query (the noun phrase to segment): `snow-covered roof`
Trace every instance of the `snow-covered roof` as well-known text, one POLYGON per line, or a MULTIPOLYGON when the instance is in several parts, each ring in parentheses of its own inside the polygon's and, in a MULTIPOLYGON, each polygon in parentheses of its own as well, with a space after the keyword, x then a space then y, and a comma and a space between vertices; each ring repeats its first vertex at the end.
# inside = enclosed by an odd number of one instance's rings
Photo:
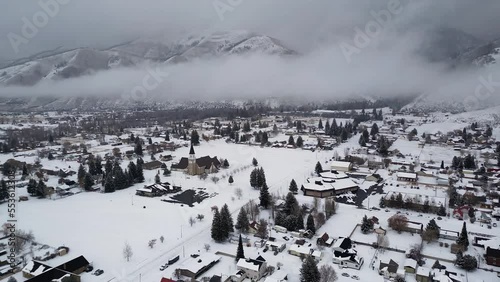
POLYGON ((214 262, 219 261, 221 257, 211 253, 205 253, 198 256, 200 257, 194 258, 189 258, 183 262, 181 266, 178 268, 183 269, 190 271, 192 273, 198 273, 201 269, 214 262))
POLYGON ((398 172, 397 175, 398 179, 399 178, 416 179, 417 178, 417 174, 416 173, 412 173, 398 172))
POLYGON ((416 269, 417 267, 417 262, 413 259, 410 258, 406 259, 404 263, 404 267, 412 267, 410 268, 416 269))
POLYGON ((332 172, 328 171, 329 172, 324 172, 320 173, 320 174, 322 178, 337 179, 348 178, 348 175, 342 172, 338 172, 336 171, 332 172))
POLYGON ((304 245, 292 244, 289 249, 289 251, 297 252, 298 253, 308 255, 310 254, 312 249, 304 245))
POLYGON ((263 263, 263 261, 249 259, 242 258, 238 260, 237 267, 245 269, 247 269, 258 272, 263 263))
POLYGON ((348 169, 352 164, 351 162, 339 161, 332 161, 331 163, 331 167, 343 168, 348 169))
POLYGON ((416 275, 424 276, 428 276, 430 272, 430 269, 426 267, 421 266, 417 268, 416 275))

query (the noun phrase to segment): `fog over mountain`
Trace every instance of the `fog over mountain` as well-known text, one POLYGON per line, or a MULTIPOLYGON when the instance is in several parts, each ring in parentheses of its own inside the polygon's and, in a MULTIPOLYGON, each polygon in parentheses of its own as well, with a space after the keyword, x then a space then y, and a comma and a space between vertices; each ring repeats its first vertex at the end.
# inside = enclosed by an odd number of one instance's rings
MULTIPOLYGON (((486 0, 475 2, 464 0, 423 1, 371 0, 274 0, 225 0, 209 1, 189 0, 101 1, 41 0, 56 5, 58 12, 48 18, 47 26, 39 28, 34 37, 12 44, 13 34, 22 36, 23 16, 30 21, 43 9, 37 2, 6 1, 0 5, 0 59, 0 95, 13 97, 62 96, 114 96, 137 92, 139 88, 149 98, 184 98, 209 99, 293 96, 327 99, 350 97, 354 95, 389 96, 408 94, 423 95, 428 98, 462 101, 475 92, 482 76, 500 82, 500 71, 497 63, 500 33, 500 1, 486 0)), ((488 95, 488 101, 500 95, 488 95)))

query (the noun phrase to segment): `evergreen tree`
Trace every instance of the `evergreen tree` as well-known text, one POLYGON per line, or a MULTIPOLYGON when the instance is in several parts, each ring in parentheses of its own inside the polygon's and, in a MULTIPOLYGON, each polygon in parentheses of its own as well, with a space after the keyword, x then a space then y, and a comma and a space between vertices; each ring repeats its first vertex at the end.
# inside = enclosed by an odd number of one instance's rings
POLYGON ((443 169, 445 168, 444 164, 444 160, 443 162, 442 160, 440 168, 443 169))
POLYGON ((230 175, 228 181, 229 185, 230 184, 234 183, 234 180, 232 175, 230 175))
POLYGON ((317 266, 317 264, 314 258, 310 255, 308 255, 305 259, 302 265, 300 272, 300 282, 320 282, 321 276, 317 266))
POLYGON ((289 138, 288 143, 288 145, 295 146, 294 136, 293 138, 292 134, 289 138))
POLYGON ((221 229, 222 223, 223 225, 222 221, 221 216, 218 210, 216 208, 214 215, 211 230, 211 236, 214 241, 219 242, 219 243, 224 241, 226 238, 223 232, 225 232, 221 229))
POLYGON ((363 135, 362 136, 361 134, 358 142, 361 147, 366 147, 366 141, 363 135))
POLYGON ((129 174, 132 175, 133 179, 136 179, 138 177, 137 172, 137 167, 134 162, 131 161, 128 166, 129 174))
POLYGON ((81 164, 80 164, 77 175, 77 178, 80 185, 80 187, 84 187, 83 186, 84 183, 83 183, 85 175, 86 175, 86 171, 83 165, 81 164))
POLYGON ((137 167, 137 182, 141 183, 145 181, 143 169, 143 163, 142 159, 138 159, 137 162, 136 169, 137 167))
POLYGON ((169 131, 166 131, 165 136, 165 141, 169 142, 170 140, 170 138, 169 131))
POLYGON ((402 194, 400 193, 398 193, 396 197, 396 207, 398 208, 402 208, 404 203, 403 200, 402 194))
MULTIPOLYGON (((442 216, 446 216, 446 212, 445 207, 441 204, 438 210, 437 215, 442 216)), ((451 202, 451 199, 450 200, 451 202)))
POLYGON ((236 261, 239 261, 239 259, 243 259, 245 258, 243 245, 242 238, 241 234, 239 235, 239 239, 238 246, 236 256, 236 261))
POLYGON ((257 176, 257 187, 263 187, 266 182, 266 178, 265 173, 263 168, 262 167, 258 169, 257 176))
POLYGON ((84 186, 83 188, 88 191, 92 189, 92 187, 94 184, 94 182, 91 174, 89 173, 87 173, 84 178, 84 186))
POLYGON ((161 183, 161 179, 159 174, 158 172, 155 176, 155 183, 157 183, 157 184, 161 183))
POLYGON ((320 118, 318 125, 318 129, 322 130, 324 128, 323 125, 322 121, 320 118))
POLYGON ((200 139, 198 132, 195 130, 194 129, 191 133, 191 144, 195 145, 199 145, 200 144, 200 140, 199 137, 200 139))
POLYGON ((257 188, 257 181, 258 169, 256 168, 253 170, 252 171, 250 175, 250 183, 251 187, 255 188, 256 186, 257 188))
POLYGON ((469 241, 466 226, 466 222, 464 222, 463 225, 463 227, 458 239, 457 239, 456 243, 461 246, 467 249, 469 245, 469 241))
POLYGON ((91 154, 88 160, 89 173, 92 175, 97 175, 97 170, 94 157, 91 154))
POLYGON ((252 160, 252 164, 253 166, 257 166, 258 164, 258 160, 257 162, 256 158, 253 158, 252 160))
POLYGON ((289 215, 298 215, 300 211, 300 207, 298 202, 293 193, 288 193, 285 199, 285 203, 283 208, 283 212, 288 216, 289 215))
POLYGON ((463 267, 464 263, 464 259, 463 252, 459 250, 456 255, 455 264, 456 265, 460 267, 463 267))
POLYGON ((100 155, 97 155, 95 159, 95 164, 96 174, 100 175, 103 174, 102 165, 102 159, 100 155))
POLYGON ((371 128, 370 135, 374 136, 379 133, 379 129, 377 124, 375 123, 374 123, 371 128))
POLYGON ((223 164, 222 163, 223 168, 228 168, 229 167, 229 163, 227 159, 224 159, 223 164))
POLYGON ((169 169, 165 167, 163 174, 164 176, 168 176, 172 173, 171 172, 169 169))
POLYGON ((26 164, 24 164, 22 170, 22 176, 26 177, 27 176, 29 175, 28 169, 26 164))
POLYGON ((316 229, 314 221, 314 217, 311 215, 313 214, 309 214, 307 218, 306 226, 308 230, 309 230, 314 234, 316 231, 316 229))
POLYGON ((368 234, 371 230, 372 228, 371 224, 366 215, 365 214, 362 220, 361 228, 361 232, 364 234, 368 234))
POLYGON ((113 168, 113 164, 110 159, 108 159, 105 164, 105 172, 107 176, 110 172, 111 172, 113 168))
POLYGON ((111 173, 106 176, 104 187, 104 192, 107 193, 111 193, 115 191, 115 186, 112 174, 111 173))
POLYGON ((305 228, 304 221, 304 216, 301 209, 300 211, 299 209, 299 213, 297 217, 296 218, 296 230, 306 229, 305 228))
POLYGON ((246 212, 244 208, 242 207, 238 215, 237 220, 235 227, 238 230, 243 233, 247 233, 249 230, 249 225, 250 225, 248 217, 246 212))
POLYGON ((134 148, 134 153, 138 156, 143 156, 143 151, 142 146, 141 142, 142 143, 139 138, 136 138, 140 140, 136 143, 136 144, 134 148))
POLYGON ((49 152, 48 157, 47 156, 48 160, 54 160, 55 158, 51 152, 49 152))
POLYGON ((323 169, 321 163, 318 161, 315 167, 315 171, 318 176, 319 176, 322 171, 323 173, 323 169))
POLYGON ((385 208, 386 206, 384 197, 381 197, 379 203, 379 207, 381 208, 385 208))
POLYGON ((126 188, 128 185, 128 179, 129 179, 128 175, 125 175, 121 167, 118 163, 115 163, 114 167, 113 168, 113 177, 114 181, 115 189, 120 190, 126 188))
POLYGON ((37 185, 36 180, 32 179, 30 179, 27 186, 27 191, 31 196, 35 196, 37 193, 37 185))
POLYGON ((263 186, 260 189, 260 194, 259 198, 260 202, 260 206, 261 206, 265 209, 269 208, 271 199, 268 188, 266 183, 264 182, 263 186))
POLYGON ((43 180, 41 179, 40 179, 37 186, 37 196, 41 197, 45 197, 45 192, 46 186, 43 180))
POLYGON ((324 129, 325 133, 329 134, 328 133, 330 130, 330 124, 328 119, 327 118, 324 129))
POLYGON ((295 194, 297 193, 298 189, 297 185, 294 179, 292 179, 290 183, 289 190, 291 192, 295 194))
POLYGON ((220 213, 221 219, 221 224, 222 234, 226 237, 224 238, 228 238, 230 233, 234 231, 233 220, 229 210, 227 204, 224 204, 222 208, 220 213))
POLYGON ((299 136, 296 141, 296 146, 300 148, 304 147, 303 146, 303 140, 301 136, 299 136))

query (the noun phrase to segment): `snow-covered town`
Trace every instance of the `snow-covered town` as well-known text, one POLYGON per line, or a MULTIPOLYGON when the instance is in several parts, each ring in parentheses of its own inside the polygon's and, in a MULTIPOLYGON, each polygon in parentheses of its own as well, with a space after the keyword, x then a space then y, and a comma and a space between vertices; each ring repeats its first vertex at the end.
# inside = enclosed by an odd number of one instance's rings
MULTIPOLYGON (((328 281, 417 281, 435 282, 496 281, 500 271, 500 206, 499 127, 493 110, 458 114, 431 113, 426 115, 395 112, 388 108, 348 111, 316 111, 306 114, 287 112, 228 118, 218 117, 170 122, 145 119, 130 127, 118 122, 109 123, 105 113, 60 113, 3 115, 0 162, 2 166, 2 217, 4 237, 0 240, 1 278, 14 277, 18 281, 40 282, 51 281, 266 281, 299 281, 304 274, 328 281), (7 214, 7 205, 12 203, 16 210, 7 214), (15 190, 9 190, 7 183, 14 180, 15 190), (15 219, 15 233, 11 233, 12 219, 15 219), (15 251, 8 242, 14 236, 15 251)), ((127 113, 122 113, 118 119, 126 120, 127 113)))

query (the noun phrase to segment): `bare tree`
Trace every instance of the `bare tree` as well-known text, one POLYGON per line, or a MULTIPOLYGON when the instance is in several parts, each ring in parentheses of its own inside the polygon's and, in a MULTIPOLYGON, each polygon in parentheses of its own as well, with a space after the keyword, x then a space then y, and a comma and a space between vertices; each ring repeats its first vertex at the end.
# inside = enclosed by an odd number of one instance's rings
POLYGON ((182 277, 181 270, 182 269, 175 269, 174 274, 174 276, 178 279, 180 279, 182 277))
POLYGON ((189 219, 189 222, 190 226, 194 226, 193 225, 196 221, 194 217, 191 216, 189 219))
POLYGON ((198 220, 201 221, 204 219, 204 215, 202 214, 198 214, 197 217, 198 220))
POLYGON ((389 241, 386 235, 382 234, 378 234, 377 237, 377 243, 380 252, 384 252, 385 250, 389 245, 389 241))
POLYGON ((124 257, 127 261, 128 262, 131 258, 133 256, 133 252, 131 246, 127 243, 129 242, 125 242, 125 244, 123 250, 123 255, 124 257))
POLYGON ((316 229, 318 229, 326 223, 326 217, 324 213, 322 212, 318 213, 317 213, 315 217, 316 223, 316 229))
POLYGON ((401 214, 395 214, 388 219, 388 223, 389 227, 390 227, 399 233, 400 233, 406 228, 408 224, 408 220, 407 217, 401 214))
POLYGON ((267 238, 268 232, 268 222, 266 220, 262 219, 259 222, 258 229, 256 235, 258 237, 263 238, 267 238))
POLYGON ((328 282, 337 281, 338 278, 335 270, 331 265, 325 264, 319 268, 320 276, 320 282, 328 282))
POLYGON ((204 244, 204 249, 208 252, 210 250, 211 246, 210 244, 204 244))
POLYGON ((243 192, 241 188, 236 188, 235 190, 235 194, 238 199, 239 200, 240 200, 243 194, 243 192))
POLYGON ((153 239, 149 241, 148 244, 149 247, 152 248, 154 247, 156 243, 156 239, 153 239))

